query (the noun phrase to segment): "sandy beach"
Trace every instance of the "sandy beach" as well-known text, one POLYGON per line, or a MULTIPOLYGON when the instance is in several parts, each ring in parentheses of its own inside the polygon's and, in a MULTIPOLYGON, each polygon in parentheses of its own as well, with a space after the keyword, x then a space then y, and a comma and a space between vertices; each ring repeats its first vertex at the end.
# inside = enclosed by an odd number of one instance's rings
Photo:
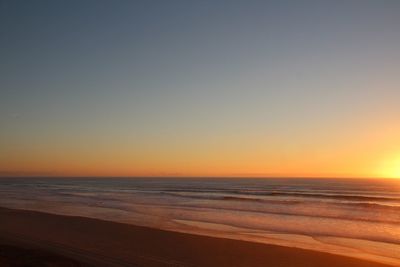
POLYGON ((310 267, 314 266, 381 267, 386 265, 340 256, 294 248, 284 247, 234 240, 193 235, 160 230, 88 218, 55 215, 40 212, 0 208, 0 266, 25 266, 12 263, 18 258, 19 262, 25 258, 33 258, 37 264, 28 266, 41 266, 40 262, 52 262, 48 266, 193 266, 244 266, 248 267, 265 266, 299 266, 310 267))

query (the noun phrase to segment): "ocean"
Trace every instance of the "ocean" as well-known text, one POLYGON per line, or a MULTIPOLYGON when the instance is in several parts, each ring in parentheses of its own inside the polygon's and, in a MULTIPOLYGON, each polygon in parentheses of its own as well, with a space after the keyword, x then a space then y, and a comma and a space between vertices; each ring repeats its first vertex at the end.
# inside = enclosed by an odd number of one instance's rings
POLYGON ((300 178, 284 179, 252 179, 170 178, 14 178, 0 178, 0 206, 11 208, 33 210, 57 214, 89 217, 182 232, 245 240, 321 251, 376 261, 400 266, 400 181, 384 179, 304 179, 300 178))

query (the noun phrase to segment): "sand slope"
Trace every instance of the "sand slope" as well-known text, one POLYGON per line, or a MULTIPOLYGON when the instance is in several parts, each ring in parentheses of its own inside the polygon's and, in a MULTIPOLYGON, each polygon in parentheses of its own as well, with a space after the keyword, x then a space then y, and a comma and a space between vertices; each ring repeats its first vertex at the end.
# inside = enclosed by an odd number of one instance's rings
POLYGON ((93 266, 141 266, 145 267, 168 266, 240 267, 263 267, 267 266, 282 267, 312 267, 316 266, 335 267, 382 267, 386 265, 318 252, 249 242, 179 233, 86 218, 55 215, 30 211, 15 210, 0 208, 0 243, 21 247, 39 249, 65 256, 93 266))

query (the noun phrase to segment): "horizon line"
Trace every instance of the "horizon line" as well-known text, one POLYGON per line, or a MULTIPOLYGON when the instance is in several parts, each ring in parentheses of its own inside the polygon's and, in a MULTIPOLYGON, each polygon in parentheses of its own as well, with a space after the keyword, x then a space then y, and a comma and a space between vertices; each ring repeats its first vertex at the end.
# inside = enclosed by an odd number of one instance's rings
POLYGON ((158 175, 156 176, 113 176, 77 175, 19 175, 10 175, 4 176, 0 175, 0 179, 9 178, 15 179, 16 178, 49 178, 60 179, 64 178, 75 179, 131 179, 344 179, 353 180, 358 179, 381 180, 393 180, 400 179, 400 177, 351 177, 319 176, 321 177, 315 176, 189 176, 191 175, 185 176, 180 175, 174 176, 169 175, 163 176, 158 175))

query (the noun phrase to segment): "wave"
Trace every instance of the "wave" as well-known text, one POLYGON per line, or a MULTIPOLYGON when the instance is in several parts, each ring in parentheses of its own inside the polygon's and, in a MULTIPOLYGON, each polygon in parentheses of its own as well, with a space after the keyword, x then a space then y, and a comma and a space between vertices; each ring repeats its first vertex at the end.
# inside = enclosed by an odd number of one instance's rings
MULTIPOLYGON (((300 196, 306 198, 318 198, 342 200, 353 201, 355 202, 340 202, 340 204, 357 204, 358 206, 371 207, 381 207, 400 208, 400 205, 390 205, 390 203, 385 204, 373 203, 370 202, 396 202, 400 201, 400 199, 396 198, 384 197, 373 196, 339 195, 323 194, 299 193, 281 193, 257 194, 248 194, 248 196, 232 196, 224 194, 217 195, 197 194, 184 194, 190 192, 184 191, 179 191, 179 193, 171 193, 165 192, 160 194, 165 194, 173 196, 196 199, 220 200, 235 201, 265 202, 271 203, 272 199, 264 198, 262 197, 269 196, 300 196)), ((301 203, 305 201, 300 200, 286 199, 288 200, 279 200, 283 203, 290 204, 301 203)), ((276 200, 272 200, 275 202, 276 200)))
POLYGON ((370 209, 373 210, 391 211, 399 214, 399 219, 400 217, 400 206, 389 205, 376 203, 360 202, 351 202, 349 203, 343 203, 339 204, 342 206, 359 207, 370 209))
POLYGON ((267 195, 274 196, 297 196, 301 197, 318 198, 328 198, 332 199, 349 200, 355 200, 374 201, 400 201, 400 198, 377 196, 353 195, 331 194, 307 193, 281 192, 272 192, 267 194, 267 195))
MULTIPOLYGON (((263 210, 252 209, 235 207, 216 207, 204 205, 204 206, 195 205, 187 204, 180 205, 168 204, 163 204, 155 205, 151 204, 141 203, 140 206, 146 206, 166 208, 173 208, 181 210, 198 210, 196 211, 205 210, 221 211, 234 212, 243 212, 247 214, 258 214, 267 215, 265 214, 278 215, 292 216, 299 217, 320 218, 341 220, 352 221, 357 221, 379 223, 386 223, 396 225, 400 225, 400 219, 393 219, 388 216, 382 217, 363 217, 359 215, 353 214, 327 214, 303 211, 297 210, 293 211, 287 210, 276 210, 267 208, 263 210)), ((399 209, 393 214, 398 215, 399 209)))
MULTIPOLYGON (((271 235, 271 230, 275 234, 292 235, 290 234, 309 236, 314 239, 335 238, 339 238, 368 241, 372 242, 376 242, 395 245, 400 245, 400 240, 389 237, 379 237, 371 235, 367 236, 351 233, 338 233, 332 234, 328 232, 321 232, 313 233, 309 231, 300 230, 294 229, 290 229, 278 227, 263 227, 261 226, 251 227, 243 225, 243 224, 225 221, 223 222, 216 222, 209 220, 205 219, 191 220, 183 219, 179 219, 178 222, 184 224, 195 225, 200 223, 201 224, 219 225, 223 227, 227 227, 234 228, 240 230, 239 234, 253 233, 256 237, 260 233, 262 237, 263 232, 271 235)), ((286 237, 290 239, 290 237, 286 237)))
POLYGON ((361 195, 335 194, 325 193, 298 192, 278 191, 267 191, 257 192, 241 190, 164 190, 164 192, 187 193, 208 193, 233 194, 253 196, 279 196, 298 197, 311 198, 326 199, 347 200, 371 201, 394 202, 400 202, 400 197, 381 196, 361 195))

